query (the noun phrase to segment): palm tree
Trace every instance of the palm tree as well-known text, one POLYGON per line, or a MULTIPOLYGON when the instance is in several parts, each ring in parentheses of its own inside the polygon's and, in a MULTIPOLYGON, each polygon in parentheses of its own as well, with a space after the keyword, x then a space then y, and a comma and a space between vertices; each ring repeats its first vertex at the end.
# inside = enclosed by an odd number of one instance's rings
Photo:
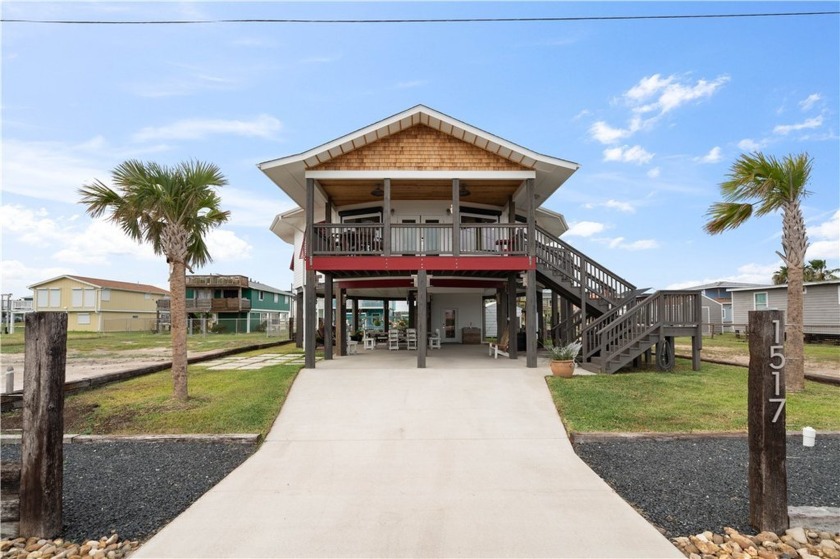
POLYGON ((813 259, 808 261, 804 271, 804 281, 814 282, 829 281, 827 280, 837 279, 837 274, 840 270, 839 268, 831 269, 827 269, 827 260, 817 259, 813 259))
POLYGON ((195 161, 183 162, 171 168, 152 162, 128 160, 115 167, 111 174, 115 190, 98 180, 79 189, 82 203, 87 206, 87 211, 93 218, 108 213, 108 219, 117 224, 131 239, 151 244, 156 254, 165 256, 170 270, 172 358, 173 392, 176 399, 184 402, 188 398, 187 375, 186 303, 185 274, 193 265, 202 266, 211 261, 204 237, 211 229, 227 221, 230 212, 220 210, 221 199, 213 188, 228 184, 219 168, 212 164, 195 161))
POLYGON ((806 189, 812 166, 812 159, 805 153, 793 156, 789 155, 782 160, 758 152, 751 154, 743 154, 732 164, 727 180, 719 185, 724 201, 712 204, 707 213, 709 220, 703 228, 710 234, 718 234, 741 225, 753 215, 760 216, 782 210, 782 243, 783 253, 778 253, 787 268, 786 349, 786 389, 795 392, 804 388, 803 286, 804 258, 808 244, 805 225, 800 203, 809 193, 806 189))
POLYGON ((774 285, 782 285, 787 283, 788 279, 788 267, 783 265, 772 275, 772 281, 774 285))

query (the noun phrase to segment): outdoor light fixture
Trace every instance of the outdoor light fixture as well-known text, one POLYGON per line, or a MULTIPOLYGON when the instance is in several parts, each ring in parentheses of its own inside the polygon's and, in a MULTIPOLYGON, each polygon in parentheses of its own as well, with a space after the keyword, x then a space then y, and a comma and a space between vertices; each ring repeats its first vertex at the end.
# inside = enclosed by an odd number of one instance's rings
POLYGON ((467 188, 465 183, 461 182, 463 183, 460 183, 459 194, 460 197, 465 197, 470 195, 471 193, 467 188))
POLYGON ((378 197, 380 197, 384 196, 384 191, 381 184, 377 184, 375 188, 371 191, 371 195, 378 197))

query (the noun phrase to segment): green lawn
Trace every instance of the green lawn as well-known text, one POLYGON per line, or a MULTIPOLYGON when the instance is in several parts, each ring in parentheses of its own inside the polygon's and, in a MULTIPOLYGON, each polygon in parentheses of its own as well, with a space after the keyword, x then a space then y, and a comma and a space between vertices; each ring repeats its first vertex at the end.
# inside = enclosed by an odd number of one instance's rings
MULTIPOLYGON (((255 433, 266 435, 278 413, 301 365, 274 366, 256 370, 234 370, 212 371, 201 365, 189 367, 189 401, 183 404, 172 400, 172 382, 169 370, 67 396, 65 403, 65 433, 84 434, 186 434, 255 433)), ((3 413, 3 426, 7 429, 20 427, 21 413, 3 413)), ((287 346, 243 354, 245 356, 263 353, 298 353, 292 344, 287 346)))
MULTIPOLYGON (((110 353, 128 350, 167 348, 171 347, 171 337, 169 333, 132 332, 108 333, 82 332, 69 332, 67 342, 68 351, 91 353, 105 352, 110 353)), ((276 337, 267 337, 265 333, 252 333, 248 334, 213 334, 188 336, 188 351, 204 351, 234 348, 280 340, 276 337)), ((23 353, 25 349, 23 328, 16 328, 15 334, 0 335, 0 353, 23 353)))
MULTIPOLYGON (((747 340, 743 336, 736 338, 734 333, 717 334, 713 337, 703 337, 703 349, 723 349, 747 356, 749 355, 749 348, 747 340)), ((805 358, 821 361, 833 361, 840 364, 840 347, 831 343, 806 343, 804 347, 805 358)), ((678 345, 684 345, 690 347, 691 342, 691 338, 687 337, 679 337, 674 341, 678 345)))
MULTIPOLYGON (((701 371, 692 372, 688 360, 678 360, 674 372, 639 372, 612 375, 580 376, 569 379, 548 377, 547 381, 556 406, 570 432, 652 432, 747 431, 747 368, 703 363, 701 371)), ((787 430, 799 430, 808 424, 818 430, 840 430, 840 387, 807 381, 805 391, 787 396, 787 430)))

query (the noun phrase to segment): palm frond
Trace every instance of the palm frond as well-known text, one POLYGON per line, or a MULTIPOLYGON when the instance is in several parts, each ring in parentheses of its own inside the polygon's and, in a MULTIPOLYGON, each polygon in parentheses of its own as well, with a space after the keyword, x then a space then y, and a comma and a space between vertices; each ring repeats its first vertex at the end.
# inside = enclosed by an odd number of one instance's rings
POLYGON ((710 234, 718 234, 730 229, 736 228, 750 218, 753 212, 753 205, 745 203, 719 202, 712 205, 706 215, 710 218, 704 226, 704 230, 710 234))

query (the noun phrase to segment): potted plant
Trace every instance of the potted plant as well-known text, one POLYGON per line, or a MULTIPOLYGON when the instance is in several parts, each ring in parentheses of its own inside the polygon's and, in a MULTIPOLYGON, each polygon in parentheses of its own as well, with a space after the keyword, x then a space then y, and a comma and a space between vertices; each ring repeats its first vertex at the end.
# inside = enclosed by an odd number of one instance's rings
POLYGON ((554 346, 549 340, 545 345, 549 352, 550 360, 550 367, 553 375, 568 378, 572 377, 575 366, 575 358, 583 345, 579 342, 575 342, 562 346, 554 346))

